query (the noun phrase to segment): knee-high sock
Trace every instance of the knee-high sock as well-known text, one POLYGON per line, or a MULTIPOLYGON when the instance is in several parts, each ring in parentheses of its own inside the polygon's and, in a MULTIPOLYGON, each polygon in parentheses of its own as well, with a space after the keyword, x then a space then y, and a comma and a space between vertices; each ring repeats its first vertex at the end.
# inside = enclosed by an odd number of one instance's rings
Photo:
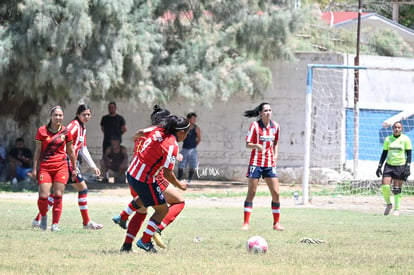
POLYGON ((183 209, 185 205, 185 202, 181 202, 183 203, 179 203, 171 205, 170 205, 168 214, 166 216, 159 226, 158 227, 161 231, 166 228, 169 224, 173 222, 183 209))
MULTIPOLYGON (((48 204, 46 214, 50 209, 51 208, 52 208, 54 203, 54 199, 52 195, 49 195, 48 198, 48 204)), ((42 216, 40 212, 39 212, 37 216, 36 215, 35 220, 40 222, 41 218, 41 216, 42 216)))
POLYGON ((151 218, 148 223, 147 227, 143 233, 142 240, 145 244, 146 243, 150 242, 152 237, 157 229, 158 229, 159 223, 158 223, 154 220, 151 218))
POLYGON ((144 220, 145 220, 147 213, 143 214, 136 212, 135 214, 129 222, 126 237, 124 243, 132 243, 134 240, 142 225, 144 220))
POLYGON ((46 216, 47 214, 47 209, 48 201, 46 197, 39 197, 37 202, 39 211, 39 214, 42 216, 46 216))
POLYGON ((271 205, 272 213, 274 222, 272 223, 274 224, 279 223, 280 215, 280 202, 273 202, 272 200, 271 205))
POLYGON ((244 205, 244 223, 249 223, 250 217, 252 210, 253 206, 253 202, 246 202, 245 200, 244 205))
POLYGON ((78 192, 78 204, 81 214, 83 221, 83 225, 87 225, 90 220, 89 216, 88 211, 87 199, 88 189, 81 190, 83 191, 78 192))
POLYGON ((391 200, 390 195, 391 197, 390 185, 382 185, 381 188, 383 196, 385 201, 387 205, 391 204, 391 200))
POLYGON ((62 197, 60 196, 54 196, 53 214, 52 223, 53 224, 58 224, 61 216, 62 210, 62 197))
POLYGON ((135 201, 136 200, 132 200, 125 208, 121 213, 120 216, 121 216, 121 220, 125 220, 124 221, 128 220, 129 216, 139 208, 135 201))
POLYGON ((402 197, 402 196, 401 192, 400 194, 394 195, 394 205, 395 203, 394 208, 396 210, 400 210, 400 205, 402 197))

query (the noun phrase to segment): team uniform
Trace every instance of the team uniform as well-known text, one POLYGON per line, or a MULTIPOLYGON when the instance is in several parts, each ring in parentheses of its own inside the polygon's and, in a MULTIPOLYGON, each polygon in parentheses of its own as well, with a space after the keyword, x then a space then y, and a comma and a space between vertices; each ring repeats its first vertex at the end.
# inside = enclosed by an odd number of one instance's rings
POLYGON ((127 177, 131 186, 135 190, 146 207, 149 206, 162 204, 166 203, 165 198, 157 182, 157 177, 163 168, 173 170, 178 153, 178 144, 176 138, 172 135, 166 135, 163 129, 158 127, 151 131, 139 150, 132 160, 128 169, 127 177))
POLYGON ((387 156, 386 162, 383 173, 384 177, 389 177, 401 180, 405 180, 403 174, 405 166, 407 161, 406 156, 406 150, 412 150, 411 142, 408 136, 402 134, 396 138, 393 134, 385 138, 383 146, 383 150, 388 151, 387 156))
POLYGON ((42 142, 42 150, 40 158, 39 173, 38 177, 39 185, 43 183, 47 183, 60 182, 66 184, 68 180, 69 176, 68 164, 66 150, 66 143, 73 141, 72 133, 63 125, 57 133, 53 133, 48 130, 46 125, 39 127, 36 137, 36 140, 42 142))
POLYGON ((252 178, 260 178, 261 175, 263 178, 267 177, 272 178, 277 177, 276 167, 274 157, 274 145, 278 142, 279 138, 279 124, 276 122, 271 120, 268 128, 266 128, 261 120, 252 123, 250 127, 246 136, 246 142, 255 144, 259 144, 263 146, 263 151, 257 149, 253 149, 251 153, 248 171, 246 176, 252 178))

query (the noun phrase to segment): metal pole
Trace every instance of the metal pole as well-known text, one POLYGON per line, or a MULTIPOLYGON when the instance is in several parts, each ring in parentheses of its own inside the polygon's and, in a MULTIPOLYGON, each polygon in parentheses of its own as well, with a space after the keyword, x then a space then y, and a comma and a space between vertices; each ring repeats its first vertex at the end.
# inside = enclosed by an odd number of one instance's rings
MULTIPOLYGON (((359 149, 359 70, 355 68, 354 73, 354 153, 353 178, 356 179, 358 178, 358 171, 359 149)), ((361 16, 362 10, 362 0, 359 0, 358 13, 357 37, 356 54, 354 61, 354 66, 359 66, 359 61, 360 39, 361 16)))

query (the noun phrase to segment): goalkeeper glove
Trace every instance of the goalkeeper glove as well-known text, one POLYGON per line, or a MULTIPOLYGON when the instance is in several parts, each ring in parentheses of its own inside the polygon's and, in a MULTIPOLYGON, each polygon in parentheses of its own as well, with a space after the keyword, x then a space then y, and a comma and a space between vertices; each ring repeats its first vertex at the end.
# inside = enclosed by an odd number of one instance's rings
POLYGON ((378 165, 378 167, 376 171, 377 178, 378 176, 379 178, 382 174, 381 167, 383 166, 381 165, 382 164, 378 165))
POLYGON ((410 176, 411 172, 410 174, 410 164, 406 164, 406 166, 405 166, 403 174, 404 180, 407 180, 408 176, 410 176))

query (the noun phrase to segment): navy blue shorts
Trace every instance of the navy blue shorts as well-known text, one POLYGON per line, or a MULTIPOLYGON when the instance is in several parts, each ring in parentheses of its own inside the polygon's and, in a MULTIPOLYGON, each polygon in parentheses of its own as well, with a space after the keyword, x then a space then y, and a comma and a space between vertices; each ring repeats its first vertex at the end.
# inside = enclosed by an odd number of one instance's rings
POLYGON ((262 177, 263 179, 266 178, 276 178, 278 177, 276 167, 262 167, 251 165, 249 165, 247 175, 246 173, 246 177, 253 178, 258 178, 262 177))
POLYGON ((157 205, 161 205, 166 203, 166 200, 164 195, 160 187, 156 182, 152 183, 147 183, 141 182, 132 177, 128 172, 127 174, 127 178, 128 182, 133 189, 138 195, 140 199, 146 208, 147 207, 157 205))

